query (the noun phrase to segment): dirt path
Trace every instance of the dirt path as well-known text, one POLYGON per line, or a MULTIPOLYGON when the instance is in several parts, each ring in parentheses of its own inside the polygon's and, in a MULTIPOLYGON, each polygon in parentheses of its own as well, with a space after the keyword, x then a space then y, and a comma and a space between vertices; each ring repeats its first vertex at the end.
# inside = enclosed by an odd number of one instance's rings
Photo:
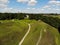
MULTIPOLYGON (((43 33, 41 29, 39 38, 36 44, 37 45, 39 45, 40 42, 42 37, 42 33, 43 33)), ((44 29, 44 32, 46 32, 46 29, 44 29)))
POLYGON ((29 34, 31 26, 32 25, 28 24, 29 28, 28 30, 22 39, 19 43, 19 45, 23 45, 22 44, 27 35, 29 34))
POLYGON ((36 44, 37 45, 39 45, 40 42, 42 37, 42 31, 41 29, 39 38, 36 44))

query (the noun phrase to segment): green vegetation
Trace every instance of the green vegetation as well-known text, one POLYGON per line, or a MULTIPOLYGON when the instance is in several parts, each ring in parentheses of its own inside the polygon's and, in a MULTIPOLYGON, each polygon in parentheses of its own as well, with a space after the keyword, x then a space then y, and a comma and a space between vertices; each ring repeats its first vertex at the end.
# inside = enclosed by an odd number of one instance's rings
POLYGON ((58 28, 60 25, 60 20, 59 22, 60 19, 56 17, 51 17, 45 16, 41 16, 40 19, 50 25, 58 29, 58 28))
POLYGON ((41 32, 42 34, 42 36, 41 34, 42 38, 40 42, 39 45, 50 45, 48 44, 55 45, 60 45, 59 41, 60 39, 59 38, 59 34, 57 30, 58 29, 56 29, 53 27, 41 21, 39 22, 37 21, 31 24, 31 31, 30 32, 24 41, 22 45, 36 45, 37 42, 41 32), (43 31, 46 30, 46 32, 43 31), (42 29, 42 32, 41 31, 42 29))
POLYGON ((17 20, 14 21, 10 20, 3 20, 5 21, 0 21, 4 23, 0 23, 0 45, 18 45, 19 42, 22 38, 28 29, 28 26, 24 21, 20 20, 21 21, 17 20))
POLYGON ((41 39, 41 42, 39 43, 39 45, 41 44, 42 45, 46 44, 46 45, 51 44, 52 45, 54 44, 54 45, 60 45, 59 43, 59 40, 60 40, 59 38, 59 33, 58 33, 57 29, 55 29, 55 28, 41 21, 35 21, 35 20, 14 20, 13 22, 12 20, 5 20, 3 21, 2 19, 1 22, 3 22, 3 23, 0 23, 0 45, 18 45, 20 41, 20 42, 24 35, 27 31, 28 30, 28 25, 27 25, 29 23, 31 24, 31 30, 30 32, 24 41, 22 45, 36 45, 37 42, 40 35, 40 32, 42 30, 41 34, 42 33, 42 39, 41 39), (46 29, 46 32, 43 31, 46 29), (52 40, 50 41, 50 40, 52 40), (52 42, 51 42, 52 41, 52 42))
MULTIPOLYGON (((54 14, 28 14, 29 15, 29 18, 26 18, 26 16, 27 14, 21 13, 9 13, 11 14, 7 13, 0 13, 0 45, 18 45, 19 43, 26 33, 29 27, 28 28, 28 24, 31 24, 31 28, 29 33, 28 36, 27 36, 22 44, 23 45, 36 45, 39 39, 40 39, 39 43, 37 44, 42 45, 60 45, 60 35, 58 31, 58 29, 60 26, 60 15, 54 14), (49 15, 49 16, 48 17, 48 15, 49 15)), ((60 31, 60 30, 59 29, 59 31, 60 31)))

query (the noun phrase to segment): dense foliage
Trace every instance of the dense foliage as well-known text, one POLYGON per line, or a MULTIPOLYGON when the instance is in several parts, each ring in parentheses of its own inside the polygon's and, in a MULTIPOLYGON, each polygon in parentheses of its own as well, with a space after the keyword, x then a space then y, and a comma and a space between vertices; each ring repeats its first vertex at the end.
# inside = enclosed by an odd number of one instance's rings
POLYGON ((6 20, 15 19, 24 19, 24 17, 25 15, 21 13, 0 13, 0 20, 3 20, 8 19, 6 20))

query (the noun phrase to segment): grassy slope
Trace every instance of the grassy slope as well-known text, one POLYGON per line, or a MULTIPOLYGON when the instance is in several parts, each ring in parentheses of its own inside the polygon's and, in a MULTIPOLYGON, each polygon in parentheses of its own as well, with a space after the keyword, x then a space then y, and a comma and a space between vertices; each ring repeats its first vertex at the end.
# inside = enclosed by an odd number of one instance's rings
POLYGON ((13 21, 9 20, 11 21, 7 20, 9 21, 5 20, 6 21, 1 21, 4 23, 0 24, 0 45, 18 45, 20 41, 24 35, 27 31, 28 30, 28 26, 27 23, 30 23, 31 25, 31 31, 30 32, 24 41, 22 45, 36 45, 37 42, 40 35, 40 31, 42 30, 42 38, 40 43, 38 44, 41 45, 46 45, 44 44, 48 45, 49 44, 54 45, 52 44, 56 45, 54 44, 59 45, 60 45, 58 42, 59 41, 58 36, 59 35, 57 29, 54 28, 41 21, 40 22, 33 20, 22 20, 18 21, 20 20, 13 21), (45 29, 48 31, 44 32, 44 30, 45 29), (52 42, 51 43, 51 41, 52 41, 52 42))
POLYGON ((12 20, 8 21, 10 20, 4 20, 6 21, 1 21, 4 23, 0 24, 0 45, 18 45, 19 42, 22 38, 28 29, 28 25, 25 23, 23 22, 25 21, 20 20, 22 21, 15 20, 17 21, 10 21, 12 20))
POLYGON ((58 39, 59 34, 57 30, 58 29, 56 29, 53 27, 45 23, 44 22, 42 27, 44 27, 42 28, 46 30, 46 32, 43 31, 45 30, 41 31, 44 32, 42 34, 42 38, 40 43, 38 44, 41 45, 60 45, 59 42, 59 37, 58 39))
POLYGON ((41 21, 39 22, 35 21, 37 22, 31 23, 31 31, 30 32, 24 41, 22 45, 36 45, 37 42, 40 34, 41 29, 42 31, 42 38, 40 43, 38 44, 41 45, 60 45, 58 42, 60 40, 58 38, 59 34, 57 30, 58 29, 56 29, 45 23, 41 21), (45 29, 48 31, 44 32, 44 30, 45 29))

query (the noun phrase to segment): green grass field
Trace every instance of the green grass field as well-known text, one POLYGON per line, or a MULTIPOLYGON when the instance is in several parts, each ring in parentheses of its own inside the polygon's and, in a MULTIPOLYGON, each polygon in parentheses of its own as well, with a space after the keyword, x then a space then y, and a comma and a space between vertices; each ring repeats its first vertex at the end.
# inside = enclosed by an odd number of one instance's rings
POLYGON ((0 24, 0 45, 17 45, 22 38, 26 32, 28 28, 28 25, 23 21, 17 21, 19 20, 13 21, 9 20, 5 20, 0 22, 4 22, 0 24))
POLYGON ((0 24, 0 45, 18 45, 21 40, 27 31, 28 29, 28 23, 32 24, 31 25, 31 28, 29 33, 28 36, 27 36, 22 44, 23 45, 36 45, 37 42, 40 36, 41 33, 41 37, 42 37, 39 43, 39 45, 60 45, 59 41, 60 43, 60 39, 58 38, 60 38, 60 34, 59 34, 57 29, 47 24, 42 21, 30 20, 13 20, 15 21, 9 20, 0 20, 0 22, 3 22, 1 23, 0 24))
POLYGON ((59 37, 58 39, 59 34, 57 30, 58 29, 56 29, 53 27, 41 21, 39 22, 35 21, 37 22, 32 23, 31 26, 31 31, 30 32, 24 41, 22 45, 36 45, 37 42, 40 35, 40 33, 42 33, 42 38, 39 44, 40 45, 60 45, 59 42, 59 37), (46 31, 45 33, 44 31, 45 29, 46 31), (42 30, 42 31, 41 31, 41 30, 42 30))

